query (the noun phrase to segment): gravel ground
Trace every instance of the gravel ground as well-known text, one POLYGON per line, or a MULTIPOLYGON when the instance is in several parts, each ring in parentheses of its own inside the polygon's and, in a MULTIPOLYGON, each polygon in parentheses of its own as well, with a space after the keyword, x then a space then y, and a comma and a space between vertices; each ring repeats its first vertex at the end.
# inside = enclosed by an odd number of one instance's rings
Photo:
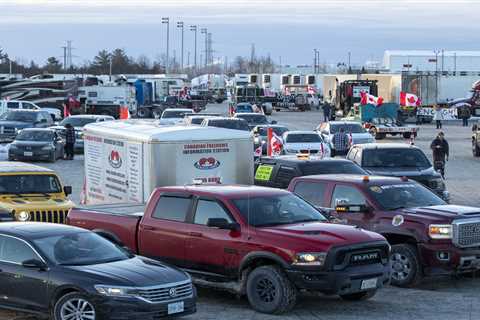
MULTIPOLYGON (((336 297, 309 295, 302 295, 294 311, 285 316, 272 316, 256 313, 250 309, 246 299, 238 299, 232 295, 205 289, 199 289, 198 313, 185 319, 214 319, 266 319, 338 319, 347 320, 352 319, 359 320, 363 319, 376 320, 392 317, 396 320, 408 319, 435 320, 447 319, 466 320, 480 319, 480 278, 466 278, 456 279, 446 277, 442 278, 427 279, 416 289, 402 289, 391 287, 382 290, 370 301, 354 303, 341 301, 336 297)), ((445 124, 443 129, 450 144, 451 154, 446 170, 447 186, 452 195, 452 203, 465 205, 480 206, 480 200, 478 193, 480 173, 479 166, 480 159, 473 158, 471 150, 471 130, 460 126, 456 123, 445 124)), ((65 185, 72 185, 74 192, 72 199, 77 202, 83 183, 83 156, 79 155, 74 161, 59 161, 53 164, 40 164, 58 171, 65 185)), ((292 130, 303 130, 314 129, 322 119, 321 113, 317 111, 309 112, 276 112, 271 118, 287 126, 292 130)), ((432 125, 423 125, 415 143, 424 150, 429 157, 431 156, 429 146, 437 131, 432 125)), ((0 320, 13 319, 29 320, 26 315, 0 311, 0 320)), ((226 112, 226 105, 210 105, 208 112, 226 112)), ((402 138, 394 137, 381 142, 406 142, 402 138)))

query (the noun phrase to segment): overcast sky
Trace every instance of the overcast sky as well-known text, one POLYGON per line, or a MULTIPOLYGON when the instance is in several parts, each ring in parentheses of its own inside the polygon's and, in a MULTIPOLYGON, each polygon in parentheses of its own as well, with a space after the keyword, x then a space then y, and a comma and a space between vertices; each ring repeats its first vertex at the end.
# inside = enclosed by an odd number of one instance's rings
MULTIPOLYGON (((231 59, 238 55, 249 56, 251 44, 255 43, 257 55, 271 54, 272 58, 288 64, 312 64, 314 47, 320 50, 321 61, 331 63, 346 61, 348 52, 352 52, 352 64, 359 64, 371 59, 381 60, 385 49, 423 49, 476 50, 480 48, 478 37, 480 26, 477 22, 480 11, 480 1, 473 0, 279 0, 39 0, 0 0, 0 46, 12 57, 26 61, 32 59, 42 63, 50 56, 62 57, 65 40, 73 40, 75 63, 81 63, 92 58, 100 49, 124 48, 132 56, 143 54, 153 58, 166 51, 166 26, 160 23, 161 17, 170 17, 171 56, 174 48, 180 56, 180 31, 176 27, 176 21, 185 21, 185 61, 189 50, 193 61, 193 34, 187 26, 195 24, 207 28, 213 35, 215 56, 227 56, 231 59)), ((204 47, 204 36, 198 33, 199 56, 204 47)))

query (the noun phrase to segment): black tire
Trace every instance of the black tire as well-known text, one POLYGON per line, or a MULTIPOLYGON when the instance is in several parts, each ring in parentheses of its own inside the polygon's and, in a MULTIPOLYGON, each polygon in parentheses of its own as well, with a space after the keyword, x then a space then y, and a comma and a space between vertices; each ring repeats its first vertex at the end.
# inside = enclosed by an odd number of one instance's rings
POLYGON ((391 257, 392 265, 392 271, 391 284, 400 287, 410 287, 414 286, 419 283, 422 277, 422 272, 418 254, 416 249, 413 245, 405 244, 398 244, 392 246, 392 253, 391 257))
POLYGON ((141 108, 137 110, 137 117, 142 118, 150 118, 151 116, 151 111, 147 108, 141 108))
POLYGON ((49 156, 48 162, 52 163, 56 162, 56 153, 57 152, 53 151, 52 152, 49 156))
POLYGON ((371 298, 376 295, 377 290, 368 290, 370 291, 366 291, 349 294, 341 295, 340 296, 343 300, 350 301, 360 301, 367 300, 371 298))
POLYGON ((412 138, 411 137, 411 133, 403 133, 403 138, 408 139, 412 138))
POLYGON ((9 154, 8 157, 8 161, 15 161, 15 157, 9 154))
POLYGON ((297 291, 285 274, 279 267, 273 266, 264 266, 254 269, 248 276, 246 288, 247 297, 252 308, 259 312, 269 314, 282 314, 292 309, 296 305, 297 291))
POLYGON ((473 140, 472 143, 472 148, 473 156, 476 157, 480 157, 480 148, 479 148, 477 143, 476 140, 473 140))
POLYGON ((386 134, 384 133, 377 133, 375 136, 375 137, 377 140, 381 140, 386 138, 386 134))
POLYGON ((69 310, 73 310, 72 306, 75 307, 77 306, 76 301, 84 301, 88 303, 88 304, 85 308, 86 313, 84 314, 93 315, 93 320, 99 320, 102 318, 97 314, 97 309, 94 303, 90 299, 90 298, 83 294, 76 292, 72 292, 74 293, 69 293, 65 295, 58 299, 53 308, 52 312, 52 320, 64 320, 64 317, 61 315, 69 312, 69 310))

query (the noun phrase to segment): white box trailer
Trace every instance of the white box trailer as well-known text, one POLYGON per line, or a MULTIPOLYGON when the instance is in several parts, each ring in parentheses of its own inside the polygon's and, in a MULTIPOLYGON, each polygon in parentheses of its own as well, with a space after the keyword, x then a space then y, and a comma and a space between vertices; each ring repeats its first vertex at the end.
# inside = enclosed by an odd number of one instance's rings
POLYGON ((253 138, 249 132, 219 128, 194 126, 161 126, 152 121, 133 120, 115 121, 87 125, 84 129, 85 153, 85 203, 90 204, 113 203, 144 203, 156 187, 191 184, 197 179, 207 183, 238 184, 253 184, 254 165, 253 160, 253 138))

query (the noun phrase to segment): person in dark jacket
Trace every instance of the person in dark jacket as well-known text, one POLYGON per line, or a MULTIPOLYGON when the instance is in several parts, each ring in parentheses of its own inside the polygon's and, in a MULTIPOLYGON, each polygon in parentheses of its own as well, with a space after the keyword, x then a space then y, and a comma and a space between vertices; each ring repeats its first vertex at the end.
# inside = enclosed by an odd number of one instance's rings
POLYGON ((69 123, 65 125, 66 131, 66 144, 65 146, 66 160, 73 160, 74 158, 74 146, 76 139, 74 127, 70 124, 69 123))
POLYGON ((324 103, 322 107, 324 118, 324 122, 329 122, 331 115, 331 108, 330 101, 328 101, 324 103))
POLYGON ((465 105, 457 109, 458 114, 458 118, 462 119, 462 124, 464 127, 468 127, 468 120, 471 116, 471 114, 470 107, 465 105))
POLYGON ((432 142, 430 147, 431 147, 433 154, 433 158, 434 166, 435 170, 439 171, 443 178, 445 179, 445 164, 449 157, 449 145, 447 141, 444 136, 444 132, 439 132, 436 138, 432 142))

